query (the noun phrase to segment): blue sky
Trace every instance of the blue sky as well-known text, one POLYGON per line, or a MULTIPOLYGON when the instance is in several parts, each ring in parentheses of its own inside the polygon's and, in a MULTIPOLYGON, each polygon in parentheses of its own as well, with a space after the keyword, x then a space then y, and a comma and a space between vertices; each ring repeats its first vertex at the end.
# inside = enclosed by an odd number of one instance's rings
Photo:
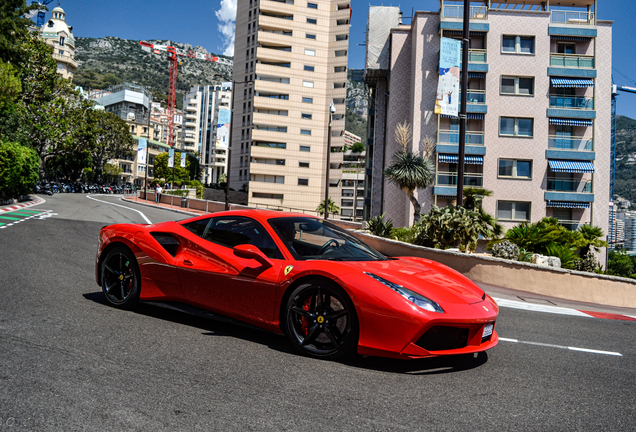
MULTIPOLYGON (((96 37, 115 36, 128 39, 166 39, 201 46, 216 54, 229 53, 228 46, 232 46, 230 17, 235 13, 236 0, 187 0, 180 2, 164 0, 110 0, 106 1, 62 0, 62 7, 66 10, 68 23, 73 26, 75 36, 96 37)), ((613 55, 614 79, 616 84, 636 86, 636 42, 633 37, 636 20, 636 5, 633 1, 617 0, 598 0, 599 19, 614 20, 613 35, 613 55), (633 82, 620 75, 618 71, 628 76, 633 82)), ((364 67, 366 23, 369 5, 400 6, 405 17, 411 16, 412 9, 437 11, 439 2, 435 0, 407 0, 397 3, 372 2, 359 0, 352 0, 353 17, 350 33, 350 47, 349 68, 360 69, 364 67)), ((618 99, 618 113, 636 119, 636 94, 622 93, 618 99)), ((48 8, 56 6, 56 0, 48 8)))

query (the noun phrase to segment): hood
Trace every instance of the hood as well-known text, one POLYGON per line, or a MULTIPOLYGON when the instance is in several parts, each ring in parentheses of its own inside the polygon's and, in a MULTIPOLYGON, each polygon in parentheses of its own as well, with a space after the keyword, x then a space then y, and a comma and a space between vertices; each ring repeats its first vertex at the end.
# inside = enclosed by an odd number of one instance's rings
POLYGON ((401 257, 394 260, 384 261, 368 261, 355 263, 356 270, 362 272, 369 272, 416 292, 441 304, 447 303, 458 304, 471 304, 483 301, 485 292, 469 279, 456 271, 440 263, 422 258, 401 257))

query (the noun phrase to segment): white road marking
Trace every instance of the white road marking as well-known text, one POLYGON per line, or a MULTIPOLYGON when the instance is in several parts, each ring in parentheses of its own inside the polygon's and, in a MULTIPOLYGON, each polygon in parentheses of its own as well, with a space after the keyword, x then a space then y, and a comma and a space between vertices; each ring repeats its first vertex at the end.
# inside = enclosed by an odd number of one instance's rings
POLYGON ((532 345, 548 347, 552 348, 565 349, 574 351, 591 353, 615 356, 622 356, 622 354, 615 352, 596 350, 584 348, 566 346, 550 344, 536 342, 522 341, 517 340, 519 339, 503 338, 499 338, 500 341, 518 343, 532 345))
POLYGON ((90 196, 91 195, 87 195, 86 197, 95 201, 115 206, 124 208, 139 213, 148 224, 152 223, 141 211, 128 207, 113 203, 105 201, 99 200, 90 196))
POLYGON ((589 315, 574 309, 572 309, 554 306, 533 304, 505 299, 493 298, 500 307, 504 307, 532 311, 574 316, 586 317, 593 318, 589 315))

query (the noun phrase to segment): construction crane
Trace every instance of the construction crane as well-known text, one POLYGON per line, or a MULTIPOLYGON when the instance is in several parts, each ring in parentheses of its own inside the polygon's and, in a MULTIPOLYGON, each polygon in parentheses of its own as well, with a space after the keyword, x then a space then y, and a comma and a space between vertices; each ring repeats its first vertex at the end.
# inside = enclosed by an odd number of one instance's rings
POLYGON ((36 0, 31 2, 31 5, 39 5, 41 9, 32 11, 25 17, 31 18, 37 14, 37 26, 42 27, 45 22, 45 6, 54 1, 52 0, 36 0))
POLYGON ((209 61, 227 65, 233 64, 228 60, 190 50, 182 50, 172 46, 152 44, 144 41, 140 41, 141 48, 147 52, 151 52, 155 54, 160 54, 167 51, 167 59, 170 63, 169 91, 168 94, 168 122, 167 126, 168 144, 171 148, 174 147, 174 124, 177 78, 177 70, 179 62, 179 57, 186 57, 196 59, 209 61))
MULTIPOLYGON (((612 84, 611 109, 612 122, 611 129, 611 153, 610 176, 610 198, 612 206, 614 207, 615 197, 615 182, 616 160, 616 104, 619 91, 631 93, 636 93, 636 87, 622 86, 612 84)), ((616 243, 614 226, 615 218, 615 209, 613 208, 609 213, 609 226, 608 241, 610 249, 614 249, 615 241, 616 243)))

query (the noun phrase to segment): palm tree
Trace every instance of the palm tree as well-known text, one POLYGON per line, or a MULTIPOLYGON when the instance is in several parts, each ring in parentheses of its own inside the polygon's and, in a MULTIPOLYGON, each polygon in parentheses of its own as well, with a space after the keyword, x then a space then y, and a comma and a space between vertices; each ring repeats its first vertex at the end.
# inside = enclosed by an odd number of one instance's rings
POLYGON ((463 207, 467 209, 474 210, 478 208, 481 209, 481 204, 484 197, 488 197, 492 195, 492 191, 487 190, 483 188, 477 187, 465 187, 463 191, 464 191, 464 196, 463 207))
POLYGON ((425 188, 430 185, 434 184, 435 172, 435 167, 431 157, 434 148, 434 144, 431 140, 427 138, 423 141, 425 149, 424 156, 408 151, 407 147, 412 137, 412 126, 406 122, 396 125, 395 136, 396 141, 403 149, 393 154, 392 159, 392 165, 385 169, 384 174, 388 180, 396 185, 405 192, 414 208, 414 222, 420 221, 421 206, 415 197, 414 192, 417 188, 425 188))
POLYGON ((579 255, 584 258, 591 249, 597 251, 599 247, 607 247, 609 244, 605 241, 601 239, 603 236, 603 232, 601 228, 585 224, 578 228, 577 232, 581 234, 581 238, 582 238, 579 251, 579 255))
MULTIPOLYGON (((328 205, 328 211, 330 214, 337 215, 339 214, 340 209, 331 198, 329 198, 328 205)), ((324 205, 325 201, 323 199, 321 202, 316 209, 316 210, 320 215, 324 215, 325 209, 324 210, 324 205)))

